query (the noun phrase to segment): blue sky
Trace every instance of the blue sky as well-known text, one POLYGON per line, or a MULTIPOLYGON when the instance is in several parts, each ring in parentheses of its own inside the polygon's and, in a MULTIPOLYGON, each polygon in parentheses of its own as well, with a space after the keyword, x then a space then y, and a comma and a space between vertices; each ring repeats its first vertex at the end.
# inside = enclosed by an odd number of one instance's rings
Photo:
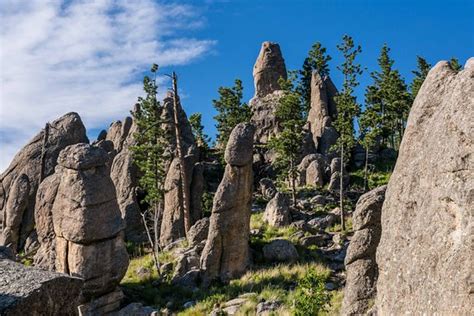
POLYGON ((233 84, 234 78, 240 78, 244 84, 245 99, 249 100, 253 95, 254 90, 253 86, 252 69, 262 42, 267 40, 279 42, 288 69, 296 69, 300 67, 312 43, 319 41, 326 47, 333 59, 330 63, 331 76, 339 87, 342 81, 336 66, 341 63, 341 57, 335 46, 341 41, 343 34, 350 34, 362 47, 363 51, 358 61, 368 69, 361 78, 361 85, 358 90, 359 102, 363 102, 364 87, 370 83, 369 72, 377 68, 376 60, 383 44, 388 43, 396 66, 408 82, 412 77, 411 71, 416 67, 416 55, 421 55, 433 64, 440 60, 456 56, 463 63, 469 57, 474 55, 474 1, 299 1, 232 1, 210 5, 205 14, 207 21, 206 28, 199 31, 207 37, 218 41, 213 54, 190 65, 175 68, 181 78, 181 84, 189 98, 184 101, 187 113, 202 112, 206 131, 212 136, 215 132, 211 100, 217 97, 217 88, 222 85, 228 86, 233 84))
MULTIPOLYGON (((246 102, 253 96, 252 68, 263 41, 274 41, 280 44, 288 69, 298 69, 312 44, 318 40, 326 47, 333 59, 330 63, 332 77, 338 87, 342 80, 335 67, 342 62, 336 47, 344 33, 351 34, 363 50, 358 61, 367 69, 361 80, 361 85, 358 91, 359 101, 363 102, 363 90, 370 81, 369 72, 376 69, 376 60, 383 42, 391 47, 396 66, 409 83, 416 64, 416 55, 424 56, 432 64, 456 55, 461 63, 474 54, 474 0, 434 1, 259 1, 253 0, 229 1, 209 0, 205 1, 113 0, 80 1, 76 0, 2 0, 0 11, 0 80, 0 171, 6 168, 15 153, 48 122, 69 111, 76 111, 81 115, 92 139, 103 128, 107 128, 111 121, 121 119, 127 115, 141 91, 141 78, 152 62, 162 65, 163 74, 175 70, 179 74, 183 104, 187 113, 202 112, 206 132, 213 137, 215 133, 212 99, 216 99, 218 86, 231 86, 235 78, 243 79, 246 102)), ((170 84, 164 80, 162 84, 162 94, 170 84)))

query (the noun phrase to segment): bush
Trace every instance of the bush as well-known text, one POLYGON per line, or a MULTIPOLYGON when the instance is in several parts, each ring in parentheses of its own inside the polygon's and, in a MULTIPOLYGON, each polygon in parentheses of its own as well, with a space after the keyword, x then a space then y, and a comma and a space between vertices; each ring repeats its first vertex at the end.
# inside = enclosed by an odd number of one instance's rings
POLYGON ((310 269, 305 277, 301 279, 295 291, 294 298, 294 309, 293 313, 295 316, 318 315, 321 311, 326 311, 330 302, 331 296, 325 288, 325 278, 312 269, 310 269))

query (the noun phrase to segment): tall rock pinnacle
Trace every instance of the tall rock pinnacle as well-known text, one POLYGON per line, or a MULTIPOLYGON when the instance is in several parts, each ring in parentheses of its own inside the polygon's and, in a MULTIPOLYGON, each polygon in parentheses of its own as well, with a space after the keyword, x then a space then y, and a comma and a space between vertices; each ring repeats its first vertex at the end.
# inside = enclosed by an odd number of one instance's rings
POLYGON ((255 97, 263 97, 277 90, 280 90, 280 85, 277 83, 280 77, 286 80, 287 76, 285 63, 281 52, 279 44, 271 42, 263 42, 259 55, 254 66, 253 73, 255 88, 255 97))

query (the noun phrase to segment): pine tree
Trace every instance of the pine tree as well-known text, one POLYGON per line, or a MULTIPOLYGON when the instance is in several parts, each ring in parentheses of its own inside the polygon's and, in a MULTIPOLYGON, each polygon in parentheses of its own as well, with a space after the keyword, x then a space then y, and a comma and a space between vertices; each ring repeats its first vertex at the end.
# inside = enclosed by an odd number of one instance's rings
POLYGON ((361 114, 359 119, 360 137, 359 143, 364 147, 365 151, 364 179, 364 190, 368 192, 368 167, 369 149, 375 146, 381 133, 381 117, 379 112, 374 106, 374 104, 371 104, 366 101, 367 104, 364 110, 361 114))
POLYGON ((411 106, 412 100, 408 88, 403 79, 398 71, 393 69, 394 60, 389 57, 390 48, 385 44, 382 48, 378 61, 380 71, 375 71, 370 74, 374 81, 373 85, 369 86, 366 91, 366 103, 381 115, 381 131, 382 141, 385 145, 389 139, 393 149, 396 147, 396 138, 400 142, 403 134, 406 121, 411 106))
POLYGON ((431 66, 423 57, 419 56, 417 56, 417 69, 411 72, 415 75, 415 76, 410 86, 411 93, 412 99, 413 100, 415 99, 421 86, 423 83, 431 67, 431 66))
POLYGON ((296 206, 296 195, 297 161, 303 139, 303 124, 304 126, 303 109, 304 106, 301 101, 301 95, 296 91, 293 83, 295 76, 291 74, 287 80, 280 78, 279 83, 284 94, 279 100, 275 113, 276 117, 281 124, 282 131, 278 134, 269 140, 268 147, 275 150, 276 156, 275 166, 278 171, 281 178, 288 179, 290 183, 293 204, 296 206))
POLYGON ((356 77, 362 74, 362 70, 361 65, 355 62, 356 56, 362 52, 361 46, 355 46, 353 39, 349 35, 344 35, 342 44, 337 45, 338 50, 343 54, 344 62, 338 68, 342 73, 344 79, 342 89, 334 98, 338 111, 337 117, 334 123, 334 126, 339 134, 339 137, 335 146, 338 148, 341 160, 340 179, 339 195, 340 199, 341 219, 341 229, 345 231, 344 208, 344 194, 343 190, 344 168, 345 162, 349 155, 350 151, 355 146, 354 132, 354 120, 360 112, 360 108, 354 95, 354 90, 359 84, 356 77))
POLYGON ((137 111, 131 112, 139 131, 133 135, 137 144, 131 147, 134 162, 138 167, 142 175, 139 180, 140 189, 145 192, 144 201, 149 205, 149 209, 142 214, 146 231, 153 250, 153 255, 157 271, 159 272, 159 264, 157 259, 159 230, 158 223, 159 214, 161 209, 164 195, 165 167, 170 158, 167 154, 170 145, 165 132, 161 126, 162 122, 160 118, 163 107, 157 99, 157 91, 156 76, 158 69, 158 65, 154 64, 151 71, 154 76, 154 80, 147 76, 144 77, 143 84, 146 96, 138 98, 137 111), (153 226, 153 230, 151 234, 147 218, 152 217, 153 226), (154 238, 150 235, 154 233, 154 238))
POLYGON ((210 139, 209 136, 204 133, 204 128, 202 124, 202 114, 200 113, 193 113, 189 118, 189 122, 191 126, 193 134, 196 140, 198 147, 203 155, 205 157, 207 153, 209 150, 209 143, 210 139))
POLYGON ((323 79, 329 75, 329 69, 328 62, 333 58, 326 54, 326 48, 322 46, 320 42, 316 42, 309 51, 307 56, 299 73, 300 78, 296 89, 301 96, 303 101, 305 114, 309 112, 310 107, 311 91, 311 79, 313 71, 317 71, 323 79))
POLYGON ((457 58, 453 57, 452 57, 449 62, 450 65, 453 70, 457 72, 461 71, 463 67, 462 66, 459 62, 457 58))
POLYGON ((236 125, 242 122, 249 122, 251 117, 251 112, 249 107, 246 103, 242 103, 243 91, 242 81, 236 78, 234 87, 220 87, 218 91, 219 95, 219 99, 213 100, 213 104, 218 113, 214 118, 217 122, 217 143, 222 152, 225 148, 231 132, 236 125))

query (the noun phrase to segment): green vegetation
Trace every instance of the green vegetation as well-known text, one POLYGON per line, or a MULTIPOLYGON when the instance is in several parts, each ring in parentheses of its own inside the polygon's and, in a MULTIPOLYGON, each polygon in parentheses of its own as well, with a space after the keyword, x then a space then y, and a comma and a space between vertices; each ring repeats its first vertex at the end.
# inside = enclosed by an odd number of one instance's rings
POLYGON ((245 103, 242 102, 243 94, 243 90, 242 81, 236 78, 234 87, 221 87, 218 89, 219 99, 213 100, 213 104, 218 113, 214 118, 217 122, 216 126, 217 130, 217 146, 222 152, 225 148, 231 132, 236 125, 242 122, 248 122, 251 117, 251 112, 249 106, 245 103))
POLYGON ((410 86, 412 98, 413 101, 415 99, 421 86, 425 79, 431 67, 431 66, 423 57, 417 56, 417 69, 411 72, 415 75, 415 76, 410 86))
POLYGON ((354 88, 358 86, 357 76, 362 75, 362 70, 361 65, 354 62, 357 56, 362 50, 360 46, 356 47, 352 38, 345 34, 343 38, 343 43, 337 46, 344 58, 344 62, 338 68, 342 73, 344 78, 342 90, 335 96, 334 100, 337 106, 338 112, 334 125, 339 135, 338 139, 335 146, 339 151, 341 162, 339 193, 341 214, 341 229, 345 231, 344 214, 344 208, 343 204, 344 198, 343 186, 342 184, 344 176, 344 165, 348 158, 350 151, 355 146, 354 129, 354 120, 360 112, 360 107, 354 95, 354 88))
POLYGON ((193 134, 195 138, 198 147, 204 158, 205 156, 206 158, 208 151, 209 153, 209 147, 210 137, 204 133, 204 127, 202 124, 202 114, 200 113, 193 113, 189 118, 189 122, 191 126, 193 134))
POLYGON ((292 195, 293 205, 296 206, 296 179, 298 175, 297 166, 301 144, 303 140, 303 127, 305 123, 303 116, 303 106, 300 95, 295 89, 293 82, 295 79, 293 75, 287 80, 280 78, 279 83, 281 88, 285 93, 280 99, 276 110, 275 115, 283 130, 278 134, 270 139, 268 146, 276 152, 276 159, 274 163, 280 178, 289 179, 292 195))
POLYGON ((302 99, 304 105, 305 115, 309 112, 310 107, 311 91, 311 80, 313 71, 317 71, 323 80, 325 77, 329 76, 329 69, 328 62, 333 58, 326 54, 326 48, 322 46, 320 42, 315 42, 317 43, 313 44, 303 64, 302 68, 299 72, 300 78, 296 89, 300 95, 302 99))
POLYGON ((299 281, 294 294, 295 307, 294 316, 318 315, 322 311, 327 310, 327 307, 330 300, 330 294, 325 289, 325 278, 312 269, 309 269, 304 277, 299 281))

